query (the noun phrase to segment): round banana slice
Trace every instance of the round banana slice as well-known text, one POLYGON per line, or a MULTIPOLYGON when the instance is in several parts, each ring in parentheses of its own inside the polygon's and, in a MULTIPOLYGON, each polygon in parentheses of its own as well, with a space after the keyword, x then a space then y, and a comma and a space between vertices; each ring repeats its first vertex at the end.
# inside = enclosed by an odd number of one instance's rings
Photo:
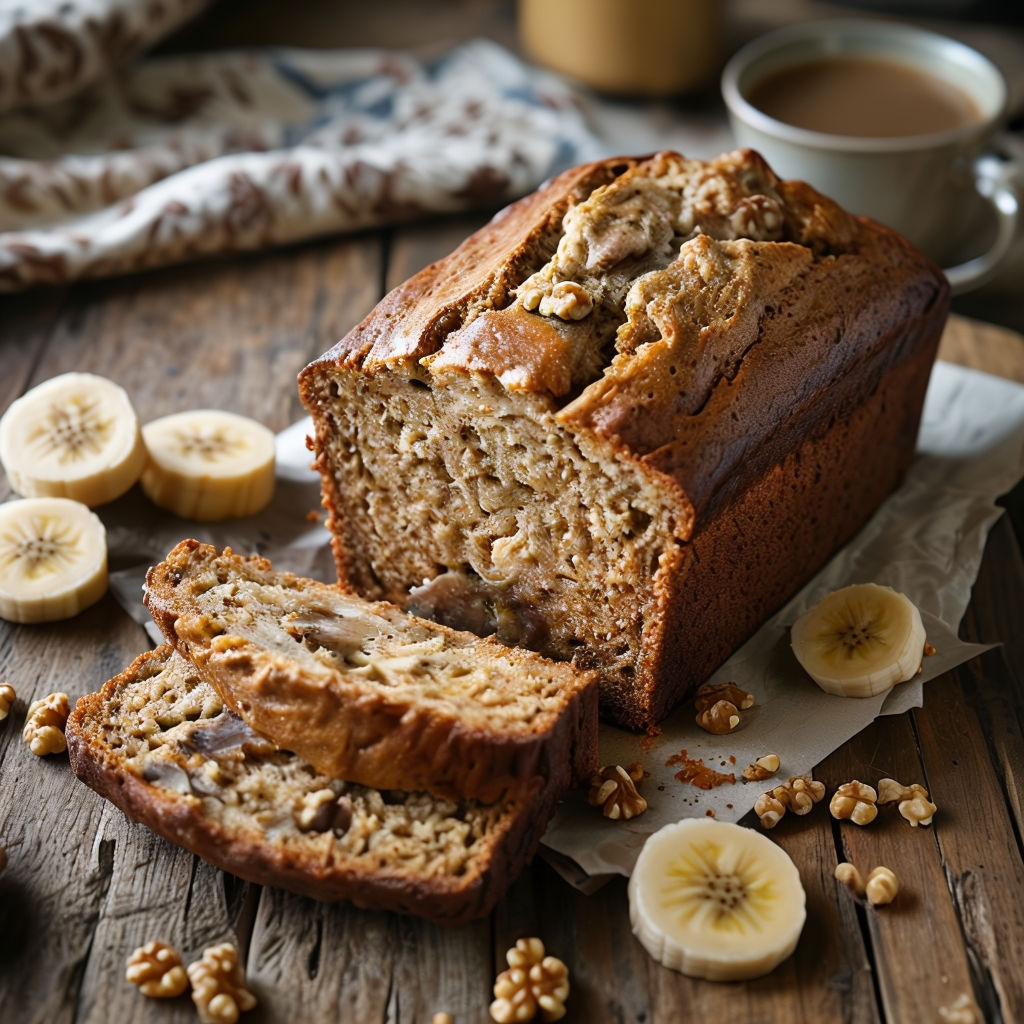
POLYGON ((154 503, 184 518, 202 521, 214 521, 256 514, 268 504, 273 494, 275 482, 275 436, 266 427, 252 419, 228 412, 207 409, 190 411, 167 416, 144 425, 143 435, 149 457, 141 476, 142 490, 154 503))
POLYGON ((107 546, 105 529, 100 519, 83 504, 69 499, 43 497, 18 499, 0 505, 0 618, 22 623, 53 621, 72 617, 101 598, 107 589, 107 546))
POLYGON ((649 954, 665 966, 687 975, 715 981, 745 980, 765 975, 794 951, 806 919, 805 894, 797 869, 787 854, 764 834, 735 824, 706 819, 686 819, 663 827, 647 839, 634 868, 628 888, 632 930, 649 954))
POLYGON ((13 490, 24 496, 61 496, 94 506, 109 502, 127 491, 138 480, 146 457, 139 422, 127 392, 113 381, 90 373, 69 372, 42 383, 12 403, 0 420, 0 458, 13 490))
POLYGON ((798 661, 821 688, 829 693, 849 697, 867 697, 882 693, 915 675, 921 666, 926 634, 918 609, 906 596, 886 586, 869 583, 847 586, 828 595, 795 622, 791 631, 791 644, 798 661))

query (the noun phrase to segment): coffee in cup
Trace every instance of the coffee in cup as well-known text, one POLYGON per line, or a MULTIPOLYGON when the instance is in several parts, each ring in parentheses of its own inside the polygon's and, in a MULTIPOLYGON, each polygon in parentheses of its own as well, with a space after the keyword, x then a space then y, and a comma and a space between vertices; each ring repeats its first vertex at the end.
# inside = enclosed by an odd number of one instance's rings
POLYGON ((737 143, 757 149, 781 176, 803 179, 851 211, 872 217, 895 229, 944 266, 956 291, 979 285, 993 273, 1014 241, 1018 202, 1006 167, 993 159, 979 158, 1005 114, 1007 89, 1001 72, 984 56, 961 43, 929 31, 887 21, 840 20, 794 25, 760 37, 735 54, 722 73, 722 88, 737 143), (956 253, 967 247, 988 202, 998 229, 988 253, 955 266, 956 253))

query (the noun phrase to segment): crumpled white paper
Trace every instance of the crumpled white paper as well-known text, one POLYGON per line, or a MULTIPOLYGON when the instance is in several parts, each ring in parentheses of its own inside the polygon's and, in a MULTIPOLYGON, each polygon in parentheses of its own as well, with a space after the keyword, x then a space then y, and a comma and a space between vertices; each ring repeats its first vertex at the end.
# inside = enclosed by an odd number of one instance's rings
MULTIPOLYGON (((677 781, 667 759, 683 750, 719 771, 736 773, 766 752, 781 756, 780 778, 805 773, 881 714, 896 713, 923 704, 923 684, 988 648, 959 641, 957 631, 978 572, 988 530, 1002 512, 994 503, 1024 476, 1024 386, 940 361, 935 366, 927 395, 915 462, 903 483, 854 540, 714 674, 713 679, 737 681, 756 696, 756 706, 743 713, 743 726, 730 736, 712 736, 694 725, 692 708, 684 706, 662 724, 662 734, 652 739, 604 725, 599 736, 601 763, 642 763, 649 774, 640 788, 650 804, 647 812, 628 822, 609 822, 578 791, 565 798, 543 841, 568 879, 585 888, 588 876, 629 873, 645 838, 664 824, 712 810, 718 820, 735 821, 751 810, 763 786, 738 782, 705 791, 677 781), (929 640, 937 649, 916 679, 876 698, 852 699, 826 695, 802 672, 788 646, 788 627, 799 614, 826 593, 850 582, 885 582, 908 595, 921 609, 929 640)), ((137 491, 100 511, 109 531, 113 592, 131 615, 146 624, 148 617, 140 602, 145 570, 186 536, 268 556, 277 567, 331 582, 335 576, 325 528, 306 519, 306 512, 319 510, 319 484, 304 443, 312 424, 303 420, 278 435, 278 488, 269 510, 254 518, 204 527, 154 510, 137 491)), ((152 639, 161 639, 150 622, 152 639)))

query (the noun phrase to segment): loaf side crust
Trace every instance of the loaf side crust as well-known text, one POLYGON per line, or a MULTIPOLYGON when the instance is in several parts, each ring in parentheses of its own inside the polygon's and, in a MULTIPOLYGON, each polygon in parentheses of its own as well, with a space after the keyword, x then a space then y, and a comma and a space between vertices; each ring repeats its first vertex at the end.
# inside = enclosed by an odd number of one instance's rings
POLYGON ((360 907, 411 914, 452 926, 487 915, 532 856, 556 802, 551 791, 486 807, 474 801, 442 801, 422 793, 380 791, 329 778, 250 731, 169 644, 140 655, 125 671, 79 701, 68 720, 67 735, 71 768, 82 781, 152 831, 222 869, 254 883, 284 888, 321 901, 346 900, 360 907))

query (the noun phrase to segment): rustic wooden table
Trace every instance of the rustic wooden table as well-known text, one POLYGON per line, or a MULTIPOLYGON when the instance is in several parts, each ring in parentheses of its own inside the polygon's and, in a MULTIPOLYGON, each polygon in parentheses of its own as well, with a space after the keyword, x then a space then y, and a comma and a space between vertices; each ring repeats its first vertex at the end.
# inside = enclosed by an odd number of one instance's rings
MULTIPOLYGON (((124 957, 137 946, 158 936, 191 956, 213 941, 237 939, 259 1007, 243 1019, 251 1022, 428 1022, 435 1011, 448 1010, 459 1024, 486 1021, 491 984, 508 947, 523 934, 539 935, 572 972, 569 1021, 932 1022, 963 993, 973 994, 989 1021, 1024 1021, 1024 867, 1020 850, 1024 825, 1024 639, 1020 630, 1024 593, 1021 537, 1007 516, 995 525, 962 632, 966 638, 1003 644, 926 686, 925 708, 879 721, 822 763, 816 774, 831 788, 854 777, 924 780, 940 810, 930 830, 885 817, 869 829, 837 828, 825 812, 784 819, 772 834, 798 864, 809 896, 808 923, 795 955, 769 976, 749 983, 717 984, 691 980, 655 964, 630 934, 624 879, 582 896, 538 858, 488 920, 452 931, 398 916, 327 905, 233 879, 133 823, 74 779, 64 755, 38 759, 20 739, 27 703, 57 689, 79 697, 122 669, 148 643, 143 631, 109 596, 70 622, 35 626, 0 625, 0 674, 19 694, 13 713, 0 726, 0 840, 9 856, 0 878, 0 1022, 192 1021, 196 1015, 188 996, 156 1005, 124 981, 124 957), (897 903, 879 912, 860 909, 831 876, 842 858, 862 865, 889 864, 905 882, 897 903)), ((146 420, 182 408, 210 405, 239 411, 280 430, 302 415, 294 384, 297 370, 342 334, 388 287, 449 248, 478 221, 459 220, 320 243, 263 255, 0 299, 0 411, 31 386, 64 370, 86 370, 110 376, 126 387, 146 420)), ((944 356, 1024 381, 1024 337, 957 318, 945 338, 944 356)), ((0 477, 0 500, 10 494, 0 477)))

